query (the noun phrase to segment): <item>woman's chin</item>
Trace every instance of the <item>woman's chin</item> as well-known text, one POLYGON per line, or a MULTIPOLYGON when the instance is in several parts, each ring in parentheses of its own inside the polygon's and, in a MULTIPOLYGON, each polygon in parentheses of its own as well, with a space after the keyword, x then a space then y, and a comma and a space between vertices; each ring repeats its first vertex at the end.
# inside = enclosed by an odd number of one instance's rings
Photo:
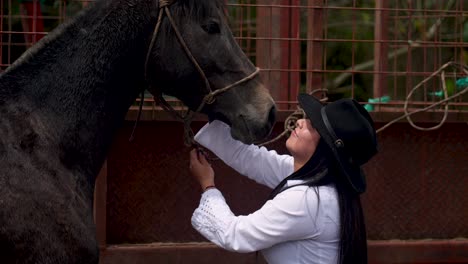
POLYGON ((291 153, 291 151, 290 147, 292 143, 292 136, 290 136, 286 141, 285 145, 287 150, 291 153))

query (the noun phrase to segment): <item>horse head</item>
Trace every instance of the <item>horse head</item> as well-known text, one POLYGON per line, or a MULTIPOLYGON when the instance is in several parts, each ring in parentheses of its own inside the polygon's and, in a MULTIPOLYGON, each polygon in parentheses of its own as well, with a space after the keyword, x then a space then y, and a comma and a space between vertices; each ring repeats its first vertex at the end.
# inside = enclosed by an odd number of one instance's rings
POLYGON ((147 57, 146 73, 150 86, 149 91, 156 96, 161 93, 173 96, 179 99, 192 110, 201 112, 208 115, 210 119, 219 119, 231 125, 231 132, 233 137, 246 143, 252 143, 265 137, 270 133, 275 121, 275 106, 274 101, 258 76, 258 70, 238 45, 229 27, 225 12, 226 8, 222 0, 186 0, 164 1, 159 0, 160 23, 157 27, 154 34, 154 42, 150 47, 147 57))

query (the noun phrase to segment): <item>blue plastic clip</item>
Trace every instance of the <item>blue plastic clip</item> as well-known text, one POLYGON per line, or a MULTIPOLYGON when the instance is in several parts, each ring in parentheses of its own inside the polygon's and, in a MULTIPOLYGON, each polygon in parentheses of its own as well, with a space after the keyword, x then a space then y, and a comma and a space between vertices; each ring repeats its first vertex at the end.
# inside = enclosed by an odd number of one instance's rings
MULTIPOLYGON (((385 103, 389 102, 391 98, 388 96, 382 96, 384 97, 376 98, 369 98, 368 101, 370 103, 385 103)), ((374 111, 374 105, 372 104, 367 104, 363 107, 368 111, 374 111)))

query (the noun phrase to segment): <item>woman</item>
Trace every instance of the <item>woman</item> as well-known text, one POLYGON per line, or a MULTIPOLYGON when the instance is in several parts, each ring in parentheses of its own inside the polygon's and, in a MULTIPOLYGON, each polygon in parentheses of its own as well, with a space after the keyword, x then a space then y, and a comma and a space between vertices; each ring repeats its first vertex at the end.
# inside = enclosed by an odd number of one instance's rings
POLYGON ((210 241, 227 250, 239 252, 252 252, 261 250, 268 263, 367 263, 367 250, 365 226, 359 195, 365 191, 366 185, 361 166, 377 153, 376 135, 371 117, 365 109, 355 101, 350 99, 342 99, 324 106, 312 96, 302 93, 298 98, 299 103, 308 118, 298 120, 297 126, 285 143, 291 155, 280 155, 263 147, 244 144, 231 138, 229 126, 219 121, 214 121, 204 126, 195 137, 196 141, 210 150, 239 173, 273 189, 269 199, 258 211, 246 216, 235 216, 226 203, 220 191, 215 188, 213 169, 202 154, 193 149, 190 155, 190 171, 199 182, 203 191, 199 207, 195 211, 192 217, 192 226, 210 241))

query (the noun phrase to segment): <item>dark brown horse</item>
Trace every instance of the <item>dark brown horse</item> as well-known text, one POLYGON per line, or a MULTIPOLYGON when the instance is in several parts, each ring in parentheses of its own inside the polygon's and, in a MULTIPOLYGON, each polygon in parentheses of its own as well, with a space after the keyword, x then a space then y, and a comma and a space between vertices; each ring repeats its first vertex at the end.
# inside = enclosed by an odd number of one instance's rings
MULTIPOLYGON (((214 91, 230 85, 252 74, 256 69, 237 45, 227 25, 222 0, 178 0, 168 6, 176 27, 194 58, 206 76, 206 80, 190 58, 167 17, 163 16, 161 25, 153 44, 152 38, 160 9, 168 1, 146 0, 100 0, 72 20, 56 29, 30 49, 0 76, 0 263, 49 263, 72 264, 98 263, 99 258, 92 213, 94 182, 106 156, 114 134, 121 124, 129 107, 145 86, 155 95, 160 92, 177 97, 192 109, 197 109, 210 89, 214 91)), ((212 103, 204 106, 200 111, 214 118, 221 118, 232 125, 232 136, 248 143, 258 140, 269 134, 274 121, 274 103, 268 92, 256 76, 218 95, 212 103)))

